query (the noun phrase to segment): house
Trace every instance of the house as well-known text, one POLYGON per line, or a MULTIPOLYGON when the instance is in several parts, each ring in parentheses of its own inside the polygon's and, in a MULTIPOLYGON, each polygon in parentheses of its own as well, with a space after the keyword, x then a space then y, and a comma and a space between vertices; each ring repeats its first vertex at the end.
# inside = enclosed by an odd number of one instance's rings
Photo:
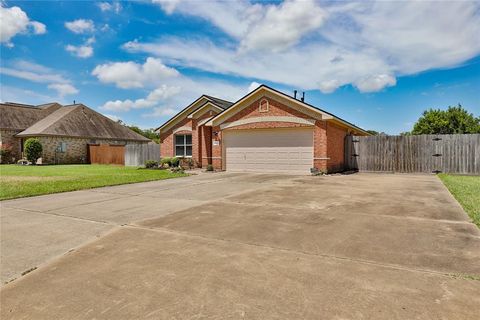
POLYGON ((208 96, 204 94, 157 129, 160 135, 161 157, 192 157, 199 167, 204 167, 210 164, 216 169, 231 171, 246 171, 308 173, 313 168, 323 171, 334 172, 344 170, 345 135, 370 135, 366 131, 336 116, 293 97, 278 91, 265 85, 262 85, 234 103, 208 96))
POLYGON ((22 157, 24 141, 29 138, 34 137, 39 139, 43 147, 42 163, 83 163, 88 162, 87 152, 87 144, 113 144, 118 145, 146 143, 151 141, 122 125, 81 104, 63 106, 57 103, 52 103, 34 106, 8 102, 0 104, 0 146, 10 145, 12 152, 12 156, 16 161, 22 157))

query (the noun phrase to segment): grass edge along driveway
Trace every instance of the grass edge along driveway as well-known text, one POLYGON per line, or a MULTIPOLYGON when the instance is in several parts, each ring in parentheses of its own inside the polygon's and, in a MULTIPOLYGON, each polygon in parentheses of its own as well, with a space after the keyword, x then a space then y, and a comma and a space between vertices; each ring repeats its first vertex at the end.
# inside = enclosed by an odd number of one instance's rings
POLYGON ((438 176, 450 192, 461 205, 476 225, 480 228, 480 176, 450 175, 452 174, 439 174, 438 176))
POLYGON ((135 167, 128 167, 108 165, 64 165, 34 166, 0 165, 0 200, 10 199, 56 193, 116 185, 150 181, 167 179, 185 176, 187 174, 172 173, 167 170, 148 170, 135 167))

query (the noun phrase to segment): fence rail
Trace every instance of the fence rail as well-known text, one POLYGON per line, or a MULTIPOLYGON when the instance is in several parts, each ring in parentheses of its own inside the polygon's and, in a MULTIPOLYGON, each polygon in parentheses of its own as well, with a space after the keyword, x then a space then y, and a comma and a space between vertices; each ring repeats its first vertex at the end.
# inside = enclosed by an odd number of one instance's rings
POLYGON ((147 160, 151 160, 160 161, 160 144, 132 144, 125 146, 125 166, 140 166, 144 165, 147 160))
POLYGON ((404 136, 347 136, 345 147, 345 162, 348 168, 361 171, 392 172, 426 172, 430 173, 440 172, 466 174, 480 174, 480 134, 455 134, 453 135, 426 135, 404 136))

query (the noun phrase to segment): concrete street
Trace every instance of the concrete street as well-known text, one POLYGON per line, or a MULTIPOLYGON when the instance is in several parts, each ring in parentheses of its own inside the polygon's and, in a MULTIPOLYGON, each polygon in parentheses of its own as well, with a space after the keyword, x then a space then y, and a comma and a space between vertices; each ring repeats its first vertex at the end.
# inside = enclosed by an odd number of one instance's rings
POLYGON ((480 312, 480 232, 436 176, 429 175, 358 174, 314 177, 265 174, 215 173, 162 181, 125 185, 1 202, 1 277, 3 285, 1 292, 1 319, 320 319, 477 319, 480 312))

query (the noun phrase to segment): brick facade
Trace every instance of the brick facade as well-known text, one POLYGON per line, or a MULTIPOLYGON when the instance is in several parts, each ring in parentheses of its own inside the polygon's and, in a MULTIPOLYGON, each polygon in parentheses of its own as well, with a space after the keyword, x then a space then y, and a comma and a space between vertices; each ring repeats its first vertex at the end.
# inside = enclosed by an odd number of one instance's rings
MULTIPOLYGON (((14 130, 2 130, 4 129, 0 130, 0 146, 10 146, 12 151, 11 158, 6 161, 11 161, 14 162, 20 159, 21 159, 21 139, 14 136, 16 134, 22 131, 14 130)), ((5 160, 1 160, 4 161, 2 162, 1 163, 5 162, 5 160)))
MULTIPOLYGON (((200 119, 190 119, 186 118, 167 131, 161 134, 161 157, 169 157, 174 155, 174 133, 175 129, 186 126, 192 126, 192 156, 198 165, 203 167, 209 164, 213 165, 215 169, 220 170, 224 169, 224 152, 222 144, 222 131, 229 130, 261 129, 270 128, 288 128, 312 126, 313 130, 314 155, 313 166, 322 171, 334 172, 343 170, 344 162, 344 140, 349 130, 325 120, 316 120, 306 114, 285 105, 269 97, 261 97, 227 119, 222 123, 229 123, 250 118, 269 117, 266 121, 237 125, 223 130, 218 126, 210 127, 202 125, 198 126, 200 119), (312 125, 290 122, 272 121, 271 117, 292 117, 304 119, 311 121, 312 125), (268 102, 268 111, 260 110, 260 104, 265 98, 268 102)), ((184 132, 175 132, 179 135, 184 132)))

